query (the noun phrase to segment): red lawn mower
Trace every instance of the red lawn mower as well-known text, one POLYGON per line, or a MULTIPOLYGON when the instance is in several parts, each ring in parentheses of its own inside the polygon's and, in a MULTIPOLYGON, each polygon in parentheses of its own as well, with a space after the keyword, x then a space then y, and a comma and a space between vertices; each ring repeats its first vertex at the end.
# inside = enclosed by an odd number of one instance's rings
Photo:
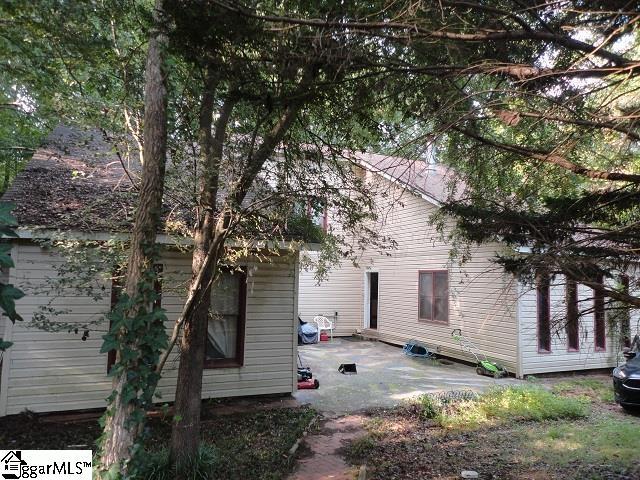
POLYGON ((297 375, 298 379, 297 388, 300 389, 319 389, 319 382, 317 379, 313 379, 311 368, 308 366, 303 366, 301 358, 298 352, 298 358, 297 375))

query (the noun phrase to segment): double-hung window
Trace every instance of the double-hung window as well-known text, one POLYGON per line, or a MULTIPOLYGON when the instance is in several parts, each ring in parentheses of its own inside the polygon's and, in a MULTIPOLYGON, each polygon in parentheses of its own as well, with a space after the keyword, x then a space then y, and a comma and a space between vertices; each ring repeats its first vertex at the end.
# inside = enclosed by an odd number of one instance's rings
POLYGON ((419 320, 444 323, 448 323, 449 319, 449 304, 448 275, 448 271, 419 271, 419 320))
POLYGON ((236 367, 242 366, 244 362, 244 354, 246 303, 246 273, 239 271, 229 272, 223 271, 211 292, 211 304, 207 329, 207 338, 205 358, 205 368, 213 368, 236 367))

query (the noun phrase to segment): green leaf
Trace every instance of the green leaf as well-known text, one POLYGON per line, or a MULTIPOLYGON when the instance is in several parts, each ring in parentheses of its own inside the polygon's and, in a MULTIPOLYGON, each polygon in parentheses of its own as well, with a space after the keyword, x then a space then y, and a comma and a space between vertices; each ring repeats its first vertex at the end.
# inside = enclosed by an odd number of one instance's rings
POLYGON ((5 244, 0 244, 0 267, 11 268, 15 267, 13 260, 9 254, 13 245, 4 243, 5 244))
POLYGON ((0 225, 0 236, 11 237, 17 238, 18 234, 15 232, 13 228, 5 226, 6 225, 0 225))
POLYGON ((118 343, 114 338, 107 335, 104 336, 104 341, 101 347, 100 352, 101 353, 106 353, 117 348, 118 347, 118 343))
POLYGON ((7 226, 17 226, 18 224, 15 218, 10 212, 17 206, 13 203, 9 202, 0 202, 0 225, 7 226))
POLYGON ((0 337, 0 351, 5 351, 13 345, 13 342, 5 341, 0 337))
POLYGON ((9 284, 4 284, 0 283, 0 307, 6 314, 12 322, 24 320, 15 310, 15 301, 25 296, 25 293, 9 284))

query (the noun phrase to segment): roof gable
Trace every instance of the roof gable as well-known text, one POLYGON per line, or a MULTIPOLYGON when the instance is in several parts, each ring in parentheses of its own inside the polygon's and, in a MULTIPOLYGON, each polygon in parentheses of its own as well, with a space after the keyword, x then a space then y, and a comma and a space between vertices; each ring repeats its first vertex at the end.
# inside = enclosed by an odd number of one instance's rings
MULTIPOLYGON (((391 182, 401 186, 416 194, 428 202, 438 207, 447 200, 450 195, 456 193, 450 191, 449 184, 455 177, 455 173, 446 167, 438 164, 428 164, 420 160, 413 160, 405 158, 375 154, 361 154, 356 157, 359 164, 368 170, 382 177, 391 182)), ((462 181, 456 178, 456 184, 463 185, 462 181)))

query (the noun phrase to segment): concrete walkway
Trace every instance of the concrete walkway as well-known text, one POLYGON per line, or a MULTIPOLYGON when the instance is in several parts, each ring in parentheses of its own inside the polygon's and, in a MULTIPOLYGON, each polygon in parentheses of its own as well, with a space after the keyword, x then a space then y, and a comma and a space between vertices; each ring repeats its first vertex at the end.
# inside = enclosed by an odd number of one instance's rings
POLYGON ((316 409, 328 416, 337 416, 357 412, 374 407, 387 407, 396 405, 409 398, 431 392, 468 389, 476 391, 481 391, 495 385, 517 384, 521 382, 513 378, 497 379, 477 375, 473 367, 457 363, 436 365, 430 360, 405 356, 400 348, 379 342, 363 341, 352 339, 334 339, 333 341, 298 347, 303 363, 311 366, 314 377, 320 381, 319 390, 299 390, 294 395, 299 402, 311 404, 316 409), (357 375, 344 375, 338 372, 338 366, 342 363, 356 363, 358 371, 357 375))

